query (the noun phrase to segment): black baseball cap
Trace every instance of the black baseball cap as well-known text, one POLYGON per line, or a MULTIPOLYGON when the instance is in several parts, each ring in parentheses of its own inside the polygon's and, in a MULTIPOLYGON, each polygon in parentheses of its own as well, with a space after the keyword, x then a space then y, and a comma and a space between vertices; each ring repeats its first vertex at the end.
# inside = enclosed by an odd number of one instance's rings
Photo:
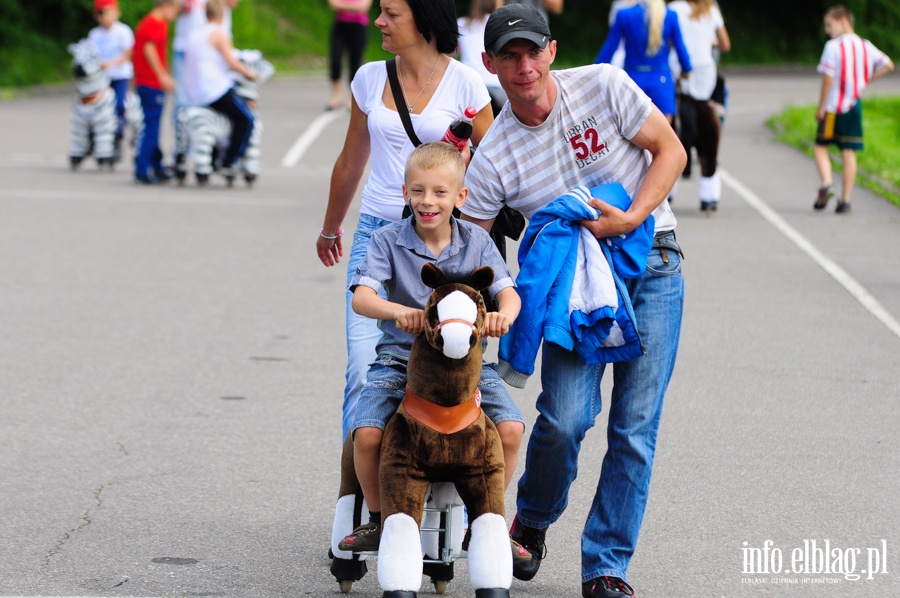
POLYGON ((533 7, 526 4, 517 3, 515 4, 507 4, 492 12, 485 27, 484 40, 484 47, 490 54, 497 55, 505 44, 515 39, 526 39, 532 41, 541 48, 545 48, 552 37, 544 17, 533 7))

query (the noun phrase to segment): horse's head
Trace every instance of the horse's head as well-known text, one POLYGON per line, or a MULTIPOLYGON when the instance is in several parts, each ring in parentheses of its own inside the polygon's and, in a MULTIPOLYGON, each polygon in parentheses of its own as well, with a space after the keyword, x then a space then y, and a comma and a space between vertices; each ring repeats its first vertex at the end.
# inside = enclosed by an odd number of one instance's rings
POLYGON ((94 45, 88 39, 83 39, 78 42, 69 45, 67 49, 73 57, 72 66, 77 90, 82 97, 88 96, 109 87, 110 83, 109 79, 101 65, 101 61, 94 45))
POLYGON ((480 340, 486 309, 480 291, 486 289, 494 282, 494 271, 488 266, 478 268, 462 279, 449 279, 440 269, 429 263, 423 267, 421 275, 423 282, 433 290, 424 308, 426 323, 424 335, 428 343, 452 359, 463 359, 480 340))
POLYGON ((259 98, 259 87, 269 80, 275 74, 275 68, 270 62, 264 59, 262 53, 258 50, 240 50, 234 49, 234 56, 248 68, 256 73, 256 79, 251 81, 236 71, 231 71, 232 77, 236 83, 236 93, 246 101, 256 102, 259 98))

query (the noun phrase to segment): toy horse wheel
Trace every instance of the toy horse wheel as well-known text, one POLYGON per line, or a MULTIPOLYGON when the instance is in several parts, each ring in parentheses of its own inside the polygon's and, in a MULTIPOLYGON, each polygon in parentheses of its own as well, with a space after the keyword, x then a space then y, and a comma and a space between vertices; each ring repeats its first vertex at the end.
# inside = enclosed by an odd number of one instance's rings
POLYGON ((346 594, 350 593, 353 584, 353 580, 339 580, 339 585, 341 593, 346 594))
POLYGON ((436 594, 443 594, 446 592, 449 582, 445 580, 432 579, 436 594))

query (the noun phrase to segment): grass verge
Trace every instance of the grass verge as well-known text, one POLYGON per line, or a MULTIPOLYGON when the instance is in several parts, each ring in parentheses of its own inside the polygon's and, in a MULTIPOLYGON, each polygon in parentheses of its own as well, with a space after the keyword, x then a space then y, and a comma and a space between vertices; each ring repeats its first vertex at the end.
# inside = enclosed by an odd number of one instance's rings
MULTIPOLYGON (((863 99, 863 123, 865 150, 858 153, 858 184, 886 198, 900 207, 900 144, 896 143, 900 135, 900 96, 882 96, 863 99)), ((815 105, 790 106, 765 122, 776 134, 778 139, 802 151, 812 158, 816 130, 815 105)), ((834 147, 831 152, 832 163, 836 171, 842 171, 839 152, 834 147)))

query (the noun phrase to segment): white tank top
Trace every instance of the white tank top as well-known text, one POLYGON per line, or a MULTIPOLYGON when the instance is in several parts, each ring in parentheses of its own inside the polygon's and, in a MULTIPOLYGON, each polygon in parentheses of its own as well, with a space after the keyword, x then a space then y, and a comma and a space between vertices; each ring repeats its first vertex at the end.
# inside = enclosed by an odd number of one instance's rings
POLYGON ((230 69, 223 56, 209 44, 209 37, 214 31, 222 29, 221 25, 216 23, 208 23, 189 35, 185 51, 185 61, 183 81, 183 89, 190 105, 199 106, 205 106, 222 97, 234 84, 230 69))

